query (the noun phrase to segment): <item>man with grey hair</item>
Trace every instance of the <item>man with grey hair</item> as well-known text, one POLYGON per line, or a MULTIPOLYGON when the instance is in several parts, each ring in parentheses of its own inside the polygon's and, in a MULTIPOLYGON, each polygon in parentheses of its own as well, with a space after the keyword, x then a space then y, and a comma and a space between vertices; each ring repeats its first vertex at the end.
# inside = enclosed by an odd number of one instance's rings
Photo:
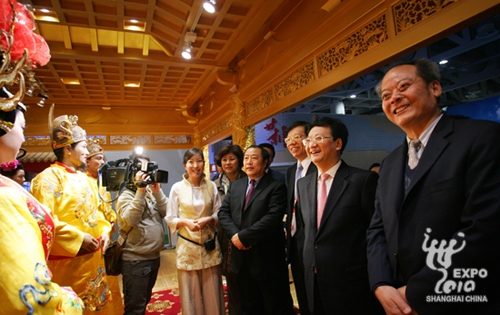
POLYGON ((500 271, 497 260, 500 254, 500 232, 498 223, 500 218, 500 138, 500 124, 492 122, 455 119, 441 112, 438 103, 442 90, 438 65, 426 59, 418 59, 393 66, 386 74, 376 90, 382 100, 382 107, 388 119, 403 130, 407 136, 403 144, 392 152, 381 164, 375 204, 375 213, 367 233, 370 286, 388 314, 496 314, 500 309, 500 271))

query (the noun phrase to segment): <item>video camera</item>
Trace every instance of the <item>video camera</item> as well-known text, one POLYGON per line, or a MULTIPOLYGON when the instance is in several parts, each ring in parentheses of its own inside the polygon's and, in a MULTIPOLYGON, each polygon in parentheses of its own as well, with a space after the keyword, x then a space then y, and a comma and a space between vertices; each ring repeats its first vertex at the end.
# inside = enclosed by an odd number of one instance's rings
POLYGON ((168 172, 163 170, 159 170, 157 162, 153 161, 149 161, 148 163, 142 163, 137 156, 132 155, 127 159, 122 159, 114 161, 107 161, 99 170, 99 177, 102 178, 102 186, 106 186, 108 191, 120 191, 124 187, 134 189, 137 187, 144 187, 154 182, 163 183, 168 183, 168 172), (142 171, 149 174, 150 180, 146 182, 136 182, 135 178, 137 171, 142 171))

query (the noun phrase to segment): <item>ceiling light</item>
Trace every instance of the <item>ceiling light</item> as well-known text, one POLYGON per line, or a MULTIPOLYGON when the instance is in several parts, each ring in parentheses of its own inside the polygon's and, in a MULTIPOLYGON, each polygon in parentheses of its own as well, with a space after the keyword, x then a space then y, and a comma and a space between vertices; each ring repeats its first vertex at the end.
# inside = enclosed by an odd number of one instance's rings
POLYGON ((352 98, 352 99, 358 97, 354 94, 349 97, 352 98))
POLYGON ((184 48, 181 54, 184 59, 191 59, 192 57, 191 53, 192 51, 192 46, 190 42, 186 42, 184 46, 184 48))
POLYGON ((69 85, 80 85, 80 81, 78 79, 74 78, 61 78, 61 80, 64 84, 69 85))
POLYGON ((56 12, 55 11, 49 10, 44 8, 44 9, 35 10, 34 15, 35 19, 38 20, 46 21, 51 22, 59 22, 58 16, 56 12))
POLYGON ((214 13, 215 11, 216 0, 208 0, 203 3, 203 8, 209 13, 214 13))
POLYGON ((438 64, 443 65, 448 63, 448 60, 442 60, 438 62, 440 63, 438 64))
POLYGON ((138 19, 128 19, 124 20, 124 28, 125 30, 134 31, 144 32, 146 28, 146 22, 137 20, 138 19))
POLYGON ((135 155, 139 155, 143 154, 144 150, 145 149, 141 146, 136 146, 133 151, 135 155))
POLYGON ((136 88, 140 87, 140 82, 125 81, 124 86, 127 87, 131 87, 136 88))
POLYGON ((184 59, 191 59, 192 57, 192 43, 196 41, 197 35, 195 32, 191 31, 190 32, 186 32, 184 40, 184 46, 182 51, 181 54, 184 59))

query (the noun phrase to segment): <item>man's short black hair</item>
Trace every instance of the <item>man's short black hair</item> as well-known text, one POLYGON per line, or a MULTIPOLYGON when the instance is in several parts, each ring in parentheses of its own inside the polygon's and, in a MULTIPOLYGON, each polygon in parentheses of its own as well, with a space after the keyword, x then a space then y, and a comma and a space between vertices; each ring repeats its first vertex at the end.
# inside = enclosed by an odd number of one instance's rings
POLYGON ((269 161, 270 158, 269 153, 268 151, 264 149, 265 148, 260 145, 250 145, 245 151, 245 152, 249 149, 253 148, 257 148, 260 149, 261 153, 262 156, 264 161, 269 161))
POLYGON ((295 122, 291 123, 287 129, 287 133, 294 129, 298 127, 304 127, 304 130, 307 131, 308 127, 308 123, 304 121, 293 121, 295 122))
POLYGON ((330 127, 331 131, 331 135, 334 141, 339 138, 342 140, 342 147, 340 153, 342 154, 347 144, 348 138, 348 130, 341 120, 334 118, 326 116, 319 117, 315 115, 312 120, 309 124, 309 128, 307 129, 307 135, 313 127, 330 127))
POLYGON ((275 154, 275 149, 273 145, 269 143, 262 143, 257 146, 264 149, 265 148, 266 148, 270 149, 272 152, 272 157, 274 160, 275 154))

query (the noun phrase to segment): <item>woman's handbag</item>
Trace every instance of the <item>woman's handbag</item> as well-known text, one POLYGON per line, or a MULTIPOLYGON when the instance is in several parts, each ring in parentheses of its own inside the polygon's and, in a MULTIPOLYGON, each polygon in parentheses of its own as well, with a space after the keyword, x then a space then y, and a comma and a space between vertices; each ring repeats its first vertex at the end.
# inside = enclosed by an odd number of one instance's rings
POLYGON ((181 238, 199 246, 203 246, 206 250, 207 251, 211 251, 215 249, 216 247, 216 242, 217 232, 215 232, 215 234, 213 238, 208 239, 202 244, 199 243, 189 239, 183 236, 179 233, 178 234, 181 238))
POLYGON ((128 229, 128 231, 124 232, 126 234, 119 233, 118 239, 112 242, 106 250, 104 256, 106 272, 107 275, 116 276, 121 275, 121 257, 123 249, 123 246, 127 238, 128 234, 132 228, 128 229))

